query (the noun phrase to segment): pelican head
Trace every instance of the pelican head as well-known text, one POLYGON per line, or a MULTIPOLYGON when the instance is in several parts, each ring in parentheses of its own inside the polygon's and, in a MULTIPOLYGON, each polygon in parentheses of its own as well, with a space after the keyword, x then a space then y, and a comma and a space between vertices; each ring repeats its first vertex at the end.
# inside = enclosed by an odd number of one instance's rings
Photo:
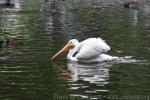
POLYGON ((66 44, 72 44, 73 46, 77 46, 79 43, 80 42, 76 39, 73 39, 69 40, 70 41, 66 44))
POLYGON ((79 43, 80 42, 76 39, 70 39, 72 40, 68 40, 70 41, 60 50, 52 57, 51 58, 52 61, 54 59, 62 53, 66 51, 68 51, 76 47, 79 43))

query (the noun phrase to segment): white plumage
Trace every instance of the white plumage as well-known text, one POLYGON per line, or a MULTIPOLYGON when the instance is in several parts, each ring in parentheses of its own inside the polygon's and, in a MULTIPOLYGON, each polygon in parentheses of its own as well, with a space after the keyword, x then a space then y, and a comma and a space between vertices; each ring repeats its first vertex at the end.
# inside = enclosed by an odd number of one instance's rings
POLYGON ((106 44, 106 42, 100 38, 91 38, 87 39, 79 43, 79 41, 75 39, 71 39, 67 44, 65 47, 52 57, 52 59, 56 58, 56 56, 57 56, 61 53, 65 51, 67 48, 67 51, 69 47, 69 52, 67 56, 67 59, 71 61, 88 62, 86 63, 95 62, 109 61, 119 58, 117 57, 113 57, 109 55, 105 54, 106 53, 110 50, 110 46, 106 44))
POLYGON ((87 39, 81 42, 78 47, 77 50, 78 53, 77 54, 75 57, 79 60, 83 60, 97 57, 99 55, 105 53, 109 50, 110 50, 110 47, 100 38, 90 38, 88 39, 87 39))

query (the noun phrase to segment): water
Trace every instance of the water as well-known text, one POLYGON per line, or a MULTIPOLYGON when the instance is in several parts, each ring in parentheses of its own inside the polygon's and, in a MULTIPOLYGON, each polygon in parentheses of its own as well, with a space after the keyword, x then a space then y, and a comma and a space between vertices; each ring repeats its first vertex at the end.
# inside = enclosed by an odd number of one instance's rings
POLYGON ((16 0, 16 6, 12 8, 2 7, 0 9, 0 29, 1 39, 6 40, 6 37, 10 38, 11 42, 9 43, 3 43, 0 52, 0 99, 3 100, 83 100, 124 100, 148 100, 150 97, 150 88, 149 84, 150 72, 150 55, 150 44, 150 27, 150 11, 148 3, 146 5, 142 4, 138 10, 126 9, 123 6, 121 1, 109 1, 109 2, 102 0, 20 0, 16 0), (56 61, 50 61, 50 57, 66 43, 71 38, 76 38, 81 41, 90 37, 102 37, 111 47, 110 55, 125 57, 123 60, 116 62, 108 62, 87 64, 81 63, 71 63, 66 61, 66 54, 60 56, 60 58, 56 61))

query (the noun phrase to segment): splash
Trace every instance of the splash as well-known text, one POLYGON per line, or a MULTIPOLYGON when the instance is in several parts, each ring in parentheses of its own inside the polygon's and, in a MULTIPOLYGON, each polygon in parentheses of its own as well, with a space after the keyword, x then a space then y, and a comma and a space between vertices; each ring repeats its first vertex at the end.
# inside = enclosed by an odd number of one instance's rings
POLYGON ((145 64, 149 63, 145 60, 139 60, 135 59, 131 56, 126 56, 122 57, 117 57, 119 58, 114 61, 112 62, 114 63, 118 63, 116 64, 121 63, 134 64, 145 64))

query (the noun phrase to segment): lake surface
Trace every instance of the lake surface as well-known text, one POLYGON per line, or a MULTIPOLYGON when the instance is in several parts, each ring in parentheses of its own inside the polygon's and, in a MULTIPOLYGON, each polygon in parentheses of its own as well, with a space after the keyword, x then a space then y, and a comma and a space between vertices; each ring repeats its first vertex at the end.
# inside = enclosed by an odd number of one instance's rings
POLYGON ((0 49, 0 99, 3 100, 149 100, 150 98, 150 32, 150 5, 141 3, 139 9, 125 9, 121 1, 109 0, 108 1, 102 0, 20 0, 16 0, 16 4, 15 7, 0 7, 0 38, 6 40, 6 36, 13 40, 8 43, 3 43, 0 49), (51 61, 50 57, 58 51, 70 38, 75 38, 81 41, 91 37, 101 37, 112 47, 108 54, 120 57, 125 57, 125 60, 118 62, 107 62, 87 64, 81 63, 71 63, 66 61, 66 54, 62 55, 55 61, 51 61))

